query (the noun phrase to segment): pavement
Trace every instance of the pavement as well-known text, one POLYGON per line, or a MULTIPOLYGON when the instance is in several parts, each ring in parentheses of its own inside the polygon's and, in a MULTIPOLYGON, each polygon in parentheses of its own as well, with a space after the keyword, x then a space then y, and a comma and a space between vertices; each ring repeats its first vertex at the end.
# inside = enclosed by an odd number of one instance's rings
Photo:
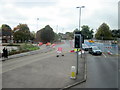
MULTIPOLYGON (((76 66, 76 53, 72 53, 68 52, 68 47, 66 48, 67 50, 64 54, 66 55, 63 58, 62 56, 58 58, 53 54, 53 53, 57 52, 53 49, 45 49, 44 47, 40 50, 38 50, 30 52, 20 54, 9 56, 9 59, 13 60, 20 60, 24 59, 24 57, 30 61, 30 59, 32 60, 32 56, 34 59, 35 60, 30 63, 23 66, 12 69, 6 72, 2 73, 2 76, 3 88, 39 88, 59 88, 62 90, 70 88, 81 83, 86 81, 86 54, 83 54, 83 56, 81 59, 79 55, 79 61, 78 72, 77 79, 70 79, 71 73, 71 66, 76 66), (34 58, 35 57, 40 56, 40 52, 42 56, 43 53, 44 55, 44 57, 42 58, 34 58), (45 67, 44 65, 45 63, 45 67), (18 58, 19 57, 21 58, 18 58)), ((8 63, 7 63, 7 59, 4 63, 3 61, 3 69, 10 64, 8 63)), ((15 65, 14 63, 13 67, 15 65)))
POLYGON ((2 60, 7 60, 15 58, 17 58, 25 56, 32 55, 40 53, 45 53, 54 49, 50 48, 46 48, 46 47, 47 46, 43 45, 39 47, 41 48, 38 50, 26 52, 18 54, 8 56, 8 58, 4 59, 6 58, 0 58, 0 62, 2 60))

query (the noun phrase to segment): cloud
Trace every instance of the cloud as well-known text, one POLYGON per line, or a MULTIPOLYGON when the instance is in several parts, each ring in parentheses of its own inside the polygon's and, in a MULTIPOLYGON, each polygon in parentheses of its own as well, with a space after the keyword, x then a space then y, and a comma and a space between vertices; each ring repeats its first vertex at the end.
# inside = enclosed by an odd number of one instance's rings
POLYGON ((120 29, 120 2, 119 0, 118 7, 118 29, 120 29))
POLYGON ((86 8, 82 9, 81 18, 81 25, 87 25, 96 30, 100 25, 101 23, 105 22, 109 24, 112 30, 117 28, 118 12, 117 10, 118 1, 116 0, 1 0, 0 3, 0 13, 2 13, 0 19, 1 22, 0 23, 1 24, 5 23, 9 25, 13 28, 19 24, 20 23, 25 23, 29 26, 31 31, 36 31, 39 29, 44 27, 44 26, 49 24, 54 30, 55 32, 58 25, 58 32, 63 31, 61 32, 72 31, 76 28, 78 28, 78 26, 79 10, 75 7, 84 5, 85 7, 86 8), (39 18, 39 20, 36 19, 39 18))
MULTIPOLYGON (((90 26, 92 28, 96 30, 103 22, 106 22, 111 28, 112 29, 117 29, 118 25, 117 21, 118 19, 118 12, 117 1, 108 0, 110 1, 106 0, 108 1, 103 1, 101 0, 98 4, 97 2, 97 7, 98 8, 94 7, 96 9, 84 10, 82 18, 82 24, 86 24, 90 26)), ((86 7, 86 9, 89 8, 91 7, 86 7)))

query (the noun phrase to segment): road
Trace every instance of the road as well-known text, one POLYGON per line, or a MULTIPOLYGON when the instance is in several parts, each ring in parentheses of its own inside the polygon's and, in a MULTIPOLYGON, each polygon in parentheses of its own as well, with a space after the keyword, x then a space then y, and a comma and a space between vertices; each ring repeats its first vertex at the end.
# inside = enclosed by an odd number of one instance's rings
POLYGON ((88 58, 87 64, 88 70, 87 69, 88 73, 88 79, 86 83, 86 86, 84 87, 89 88, 117 88, 118 86, 118 58, 116 57, 103 57, 105 56, 100 57, 102 56, 98 57, 94 56, 95 57, 89 58, 92 56, 88 56, 89 60, 88 58))
POLYGON ((118 55, 118 45, 109 43, 101 43, 97 42, 93 43, 90 43, 86 41, 84 42, 89 46, 94 45, 99 47, 102 51, 103 52, 107 53, 109 50, 112 54, 117 55, 118 55))
MULTIPOLYGON (((118 56, 114 55, 109 55, 105 52, 100 56, 98 56, 90 55, 88 52, 87 57, 87 80, 86 82, 81 84, 74 87, 72 88, 118 88, 118 74, 119 76, 118 71, 118 56)), ((103 48, 107 45, 103 44, 102 44, 103 46, 100 45, 100 43, 98 43, 94 45, 97 45, 98 47, 101 46, 100 48, 104 50, 105 51, 110 50, 107 48, 103 48)), ((118 53, 118 50, 115 48, 111 49, 113 48, 110 48, 111 51, 118 53)))
POLYGON ((49 52, 45 53, 38 53, 33 55, 23 56, 25 57, 14 58, 7 61, 3 62, 2 69, 2 84, 3 88, 62 88, 70 84, 75 82, 74 80, 70 79, 71 71, 70 73, 71 67, 76 65, 75 59, 76 61, 76 54, 70 53, 69 52, 70 48, 69 41, 66 41, 65 44, 58 45, 55 47, 63 47, 63 51, 65 55, 66 56, 60 56, 58 59, 56 56, 56 50, 53 50, 49 52))
MULTIPOLYGON (((30 55, 18 58, 11 59, 7 61, 3 62, 2 71, 3 71, 2 78, 3 88, 11 88, 9 87, 19 88, 60 88, 70 84, 72 82, 74 82, 74 80, 69 79, 70 77, 70 70, 71 66, 75 66, 76 64, 76 54, 73 54, 69 53, 70 47, 71 46, 69 41, 65 41, 65 44, 58 45, 55 47, 63 47, 64 49, 65 56, 63 58, 62 56, 58 58, 56 56, 56 50, 53 50, 49 52, 45 53, 30 55)), ((118 87, 118 57, 113 55, 113 56, 106 53, 105 53, 101 56, 95 56, 88 54, 86 55, 87 67, 87 81, 84 83, 76 86, 73 88, 114 88, 118 87)))

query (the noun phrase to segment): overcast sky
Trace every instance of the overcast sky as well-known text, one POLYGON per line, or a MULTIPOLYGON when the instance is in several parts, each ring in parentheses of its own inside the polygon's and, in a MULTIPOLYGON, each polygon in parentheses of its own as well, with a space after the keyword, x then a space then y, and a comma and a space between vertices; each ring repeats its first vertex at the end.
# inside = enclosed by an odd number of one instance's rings
POLYGON ((18 25, 20 23, 29 25, 30 31, 34 31, 36 32, 37 30, 42 28, 46 26, 46 25, 50 25, 56 33, 57 32, 71 32, 77 28, 78 28, 79 21, 79 9, 75 8, 78 6, 85 6, 85 8, 82 8, 81 15, 81 26, 83 25, 87 25, 92 29, 96 30, 103 22, 107 23, 110 27, 110 29, 117 29, 118 27, 118 1, 120 0, 0 0, 0 25, 4 24, 8 24, 12 29, 18 25), (38 18, 40 19, 37 19, 38 18))

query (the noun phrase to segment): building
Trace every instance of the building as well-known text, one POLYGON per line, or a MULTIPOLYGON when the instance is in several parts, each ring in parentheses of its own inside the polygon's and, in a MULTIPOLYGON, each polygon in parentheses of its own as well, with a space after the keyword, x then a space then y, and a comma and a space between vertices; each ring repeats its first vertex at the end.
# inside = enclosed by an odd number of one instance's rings
POLYGON ((7 25, 5 24, 4 23, 0 29, 0 42, 5 43, 11 43, 13 39, 12 31, 10 27, 7 25))

